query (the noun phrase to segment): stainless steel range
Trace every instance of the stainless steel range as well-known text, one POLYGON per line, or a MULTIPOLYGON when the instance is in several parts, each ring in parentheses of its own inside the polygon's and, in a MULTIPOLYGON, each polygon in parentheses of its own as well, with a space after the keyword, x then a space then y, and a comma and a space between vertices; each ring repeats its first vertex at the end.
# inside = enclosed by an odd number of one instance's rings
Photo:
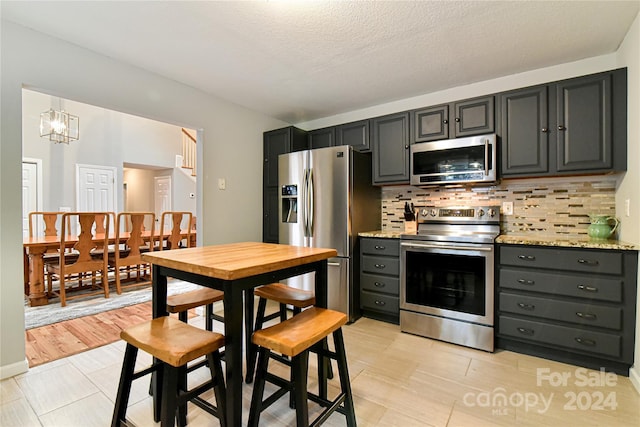
POLYGON ((417 233, 401 235, 401 253, 400 323, 401 331, 488 351, 494 351, 494 241, 500 232, 498 205, 478 207, 421 207, 418 217, 417 233))

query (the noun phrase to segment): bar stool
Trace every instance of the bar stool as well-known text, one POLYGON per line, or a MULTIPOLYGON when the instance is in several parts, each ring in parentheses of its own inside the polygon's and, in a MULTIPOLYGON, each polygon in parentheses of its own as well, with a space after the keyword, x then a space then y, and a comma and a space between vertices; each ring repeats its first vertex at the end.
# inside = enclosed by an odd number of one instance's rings
MULTIPOLYGON (((255 325, 253 331, 259 330, 263 328, 264 323, 279 317, 281 322, 287 320, 287 305, 292 305, 294 316, 301 313, 302 309, 315 305, 315 297, 313 292, 291 287, 281 283, 272 283, 272 284, 261 286, 254 290, 254 295, 259 297, 258 309, 256 316, 255 325), (265 315, 267 299, 279 303, 279 310, 269 315, 265 315)), ((247 360, 247 374, 245 380, 248 385, 253 381, 258 350, 257 345, 251 344, 248 349, 249 353, 247 360)))
POLYGON ((213 313, 213 303, 224 300, 224 292, 217 290, 203 287, 196 290, 170 296, 167 297, 167 311, 170 313, 178 313, 179 320, 187 323, 188 317, 188 310, 205 305, 205 328, 208 332, 213 330, 213 319, 224 323, 224 317, 213 313))
POLYGON ((297 426, 309 427, 308 398, 324 407, 322 412, 311 424, 315 426, 321 424, 335 411, 345 414, 348 427, 356 427, 355 413, 349 378, 343 337, 341 328, 347 321, 347 316, 343 313, 327 309, 312 307, 293 317, 276 325, 253 332, 252 342, 259 347, 259 355, 248 423, 249 427, 258 427, 260 413, 289 391, 294 393, 297 426), (331 401, 326 399, 326 382, 323 365, 319 364, 318 369, 320 393, 316 395, 307 391, 308 356, 310 350, 324 357, 328 357, 337 361, 340 380, 341 391, 335 399, 331 401), (291 382, 268 372, 268 363, 275 353, 281 353, 291 357, 291 382), (265 382, 269 382, 280 387, 263 401, 265 382), (326 339, 332 333, 336 351, 332 352, 326 348, 326 339), (321 392, 324 384, 325 393, 321 392))
POLYGON ((127 425, 126 412, 131 389, 132 381, 155 371, 161 384, 156 401, 160 402, 160 408, 154 407, 154 421, 160 421, 162 426, 175 426, 176 414, 179 426, 186 426, 187 402, 190 401, 219 419, 221 426, 225 426, 225 388, 219 350, 224 344, 224 335, 200 329, 168 316, 164 316, 133 326, 122 331, 120 337, 127 342, 111 426, 127 425), (205 355, 208 361, 212 379, 189 391, 180 379, 188 362, 205 355), (137 355, 140 348, 157 359, 152 366, 141 371, 134 372, 137 355), (213 388, 217 407, 199 397, 203 393, 213 388))

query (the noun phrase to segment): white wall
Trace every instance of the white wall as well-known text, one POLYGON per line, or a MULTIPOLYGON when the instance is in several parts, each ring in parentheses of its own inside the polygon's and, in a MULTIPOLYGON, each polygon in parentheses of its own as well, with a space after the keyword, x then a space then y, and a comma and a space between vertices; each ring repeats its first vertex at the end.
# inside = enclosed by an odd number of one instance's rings
POLYGON ((76 209, 76 176, 75 165, 80 164, 113 167, 117 170, 116 181, 119 185, 116 189, 117 211, 123 211, 123 200, 121 183, 123 182, 123 164, 128 163, 151 166, 157 168, 174 168, 175 156, 182 153, 182 133, 180 127, 73 101, 62 99, 30 90, 23 90, 22 105, 23 116, 22 131, 23 156, 42 160, 44 181, 42 210, 55 211, 64 206, 76 209), (44 137, 40 137, 39 128, 40 113, 51 107, 60 108, 79 117, 80 129, 80 139, 66 144, 55 144, 44 137))
POLYGON ((198 190, 202 196, 196 209, 199 218, 198 231, 202 243, 209 244, 247 240, 260 241, 262 218, 262 133, 288 124, 209 95, 189 87, 76 46, 2 20, 0 28, 0 79, 1 83, 0 116, 0 378, 10 377, 27 369, 24 348, 24 317, 22 283, 21 211, 22 107, 22 87, 80 102, 197 130, 202 142, 198 147, 198 190), (216 190, 217 177, 226 177, 228 186, 225 191, 216 190))
MULTIPOLYGON (((618 51, 618 66, 628 66, 628 170, 616 194, 616 212, 623 222, 620 239, 636 243, 640 242, 640 194, 638 190, 640 186, 640 13, 631 27, 618 51), (631 200, 630 217, 625 217, 625 199, 631 200)), ((640 393, 640 317, 638 307, 640 307, 640 293, 637 298, 636 319, 635 363, 630 372, 630 378, 636 389, 640 393)), ((637 281, 640 285, 640 270, 637 281)))

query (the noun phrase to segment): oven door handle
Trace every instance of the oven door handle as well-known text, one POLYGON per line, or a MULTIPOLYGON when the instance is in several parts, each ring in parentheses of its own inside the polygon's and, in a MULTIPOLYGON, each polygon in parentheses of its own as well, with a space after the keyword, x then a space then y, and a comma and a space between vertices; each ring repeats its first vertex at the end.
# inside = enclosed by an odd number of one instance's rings
POLYGON ((400 245, 408 248, 425 249, 442 249, 459 250, 482 251, 488 252, 493 251, 493 247, 479 246, 456 246, 443 244, 425 243, 402 243, 400 245))

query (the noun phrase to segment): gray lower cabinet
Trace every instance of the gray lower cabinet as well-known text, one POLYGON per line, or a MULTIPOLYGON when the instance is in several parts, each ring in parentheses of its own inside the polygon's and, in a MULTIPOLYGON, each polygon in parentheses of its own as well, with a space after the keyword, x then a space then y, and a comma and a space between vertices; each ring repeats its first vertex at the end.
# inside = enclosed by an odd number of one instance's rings
POLYGON ((360 306, 364 316, 392 323, 399 324, 399 285, 400 279, 399 275, 400 261, 399 239, 360 238, 360 306))
POLYGON ((635 321, 637 282, 638 252, 626 251, 510 245, 498 245, 496 319, 497 347, 596 369, 603 368, 627 376, 634 359, 635 321))
POLYGON ((501 176, 514 177, 598 173, 626 170, 627 136, 626 124, 627 120, 626 68, 507 92, 497 95, 500 115, 498 134, 501 138, 501 176))

